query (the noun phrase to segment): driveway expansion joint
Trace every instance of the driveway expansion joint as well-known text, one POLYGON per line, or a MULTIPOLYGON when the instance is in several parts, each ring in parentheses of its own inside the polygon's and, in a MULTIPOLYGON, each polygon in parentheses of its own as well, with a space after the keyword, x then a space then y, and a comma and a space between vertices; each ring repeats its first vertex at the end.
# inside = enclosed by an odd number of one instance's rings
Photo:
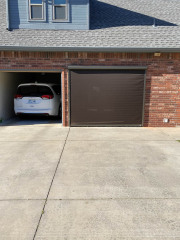
POLYGON ((150 141, 157 142, 174 142, 179 141, 174 139, 160 140, 153 140, 155 139, 147 140, 138 140, 136 139, 132 140, 134 139, 123 140, 121 139, 117 140, 113 139, 109 140, 95 140, 97 139, 89 140, 84 139, 80 140, 68 140, 68 142, 80 142, 84 141, 89 142, 110 142, 108 141, 115 142, 152 142, 150 141))
POLYGON ((33 240, 35 240, 36 235, 41 221, 43 215, 45 211, 46 203, 47 205, 48 198, 53 182, 58 168, 63 154, 67 141, 70 131, 70 127, 68 130, 68 132, 66 138, 64 142, 64 143, 59 159, 56 167, 55 170, 50 186, 47 194, 43 208, 41 212, 40 218, 37 225, 33 238, 33 240))
POLYGON ((49 199, 46 201, 101 201, 116 200, 114 201, 119 200, 179 200, 180 198, 180 197, 174 198, 162 198, 164 197, 160 198, 138 198, 128 197, 130 198, 124 197, 125 198, 121 197, 123 198, 96 198, 92 199, 94 198, 90 198, 78 199, 79 198, 71 199, 49 199))
POLYGON ((0 199, 0 202, 7 201, 44 201, 47 199, 0 199))

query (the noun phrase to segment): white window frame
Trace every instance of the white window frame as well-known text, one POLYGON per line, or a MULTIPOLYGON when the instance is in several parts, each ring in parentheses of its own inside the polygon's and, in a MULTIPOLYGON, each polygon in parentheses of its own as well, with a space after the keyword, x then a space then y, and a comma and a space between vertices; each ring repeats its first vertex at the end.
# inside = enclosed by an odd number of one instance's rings
POLYGON ((29 20, 32 21, 44 21, 45 19, 45 11, 44 13, 45 9, 44 4, 44 0, 42 0, 42 4, 31 4, 31 0, 29 0, 29 20), (42 18, 41 19, 39 18, 32 18, 31 13, 31 7, 33 6, 42 6, 42 18))
POLYGON ((56 4, 55 5, 54 0, 51 1, 53 1, 52 8, 52 18, 53 22, 65 22, 69 21, 69 5, 68 0, 66 0, 66 4, 56 4), (55 7, 59 7, 57 6, 61 6, 65 7, 65 11, 66 17, 65 19, 56 19, 55 16, 55 7))

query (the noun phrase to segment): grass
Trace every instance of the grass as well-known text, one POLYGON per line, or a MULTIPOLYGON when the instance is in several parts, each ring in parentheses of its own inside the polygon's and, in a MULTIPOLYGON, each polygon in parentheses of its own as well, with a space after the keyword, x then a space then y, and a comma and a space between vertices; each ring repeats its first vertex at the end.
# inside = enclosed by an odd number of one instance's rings
POLYGON ((180 142, 180 140, 176 140, 179 142, 180 142))

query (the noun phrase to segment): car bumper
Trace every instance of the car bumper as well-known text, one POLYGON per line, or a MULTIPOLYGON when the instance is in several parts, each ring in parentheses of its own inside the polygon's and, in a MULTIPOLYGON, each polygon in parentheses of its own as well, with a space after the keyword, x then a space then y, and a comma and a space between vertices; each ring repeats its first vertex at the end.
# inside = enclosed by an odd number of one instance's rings
POLYGON ((54 112, 50 109, 36 110, 30 110, 16 109, 15 112, 16 115, 25 114, 41 115, 54 116, 54 112))

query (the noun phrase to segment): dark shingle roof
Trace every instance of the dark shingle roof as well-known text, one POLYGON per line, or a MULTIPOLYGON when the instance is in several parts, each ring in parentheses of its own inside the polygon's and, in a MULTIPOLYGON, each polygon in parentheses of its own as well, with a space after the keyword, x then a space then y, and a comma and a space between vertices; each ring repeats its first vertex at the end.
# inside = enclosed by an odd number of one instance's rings
POLYGON ((49 50, 67 50, 72 48, 72 50, 94 50, 98 49, 105 50, 109 49, 115 51, 138 49, 138 50, 153 49, 165 49, 165 51, 180 51, 180 0, 97 0, 91 0, 91 30, 39 30, 19 29, 11 31, 6 31, 6 13, 5 4, 6 0, 0 0, 0 49, 32 48, 32 50, 36 50, 40 48, 43 50, 49 48, 49 50), (156 27, 153 27, 153 25, 155 21, 156 27))

